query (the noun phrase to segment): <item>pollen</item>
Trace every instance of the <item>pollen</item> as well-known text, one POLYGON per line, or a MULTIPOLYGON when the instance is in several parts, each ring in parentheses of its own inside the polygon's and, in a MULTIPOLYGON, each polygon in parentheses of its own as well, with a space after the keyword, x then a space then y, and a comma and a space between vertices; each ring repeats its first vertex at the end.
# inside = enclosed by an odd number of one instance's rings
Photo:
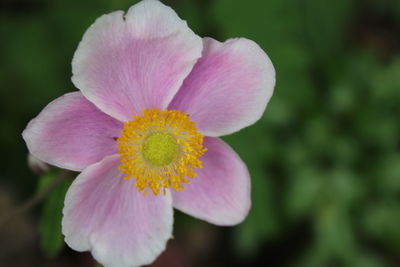
POLYGON ((195 169, 203 167, 200 158, 206 150, 203 146, 203 135, 198 132, 194 122, 189 117, 186 113, 175 110, 167 110, 161 111, 156 108, 152 109, 144 109, 141 116, 134 115, 133 120, 125 122, 121 135, 117 140, 118 153, 120 154, 121 162, 119 168, 125 175, 124 179, 135 179, 135 185, 138 191, 146 195, 150 189, 154 195, 158 195, 162 191, 165 195, 167 189, 171 188, 177 191, 184 191, 184 185, 189 183, 191 178, 196 177, 195 169))

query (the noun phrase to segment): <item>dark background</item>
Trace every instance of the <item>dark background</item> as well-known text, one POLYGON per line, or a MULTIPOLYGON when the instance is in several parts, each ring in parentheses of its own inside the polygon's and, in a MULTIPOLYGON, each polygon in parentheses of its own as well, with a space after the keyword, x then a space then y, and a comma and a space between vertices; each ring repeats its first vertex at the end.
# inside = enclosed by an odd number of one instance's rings
MULTIPOLYGON (((245 222, 234 228, 215 227, 177 212, 174 230, 175 239, 169 242, 167 250, 152 266, 347 266, 400 266, 400 0, 171 0, 163 2, 173 7, 197 34, 223 40, 234 37, 246 37, 259 43, 270 57, 276 69, 277 77, 275 92, 262 119, 254 125, 224 139, 230 143, 248 165, 252 176, 253 208, 245 222)), ((75 89, 70 81, 72 56, 84 32, 100 15, 119 9, 126 10, 137 1, 116 0, 78 1, 42 0, 0 0, 0 167, 0 218, 5 217, 33 195, 57 174, 57 169, 41 178, 30 170, 26 164, 27 150, 20 134, 27 123, 51 100, 75 89)), ((96 266, 89 253, 77 253, 63 245, 59 223, 63 197, 68 184, 63 184, 42 203, 0 227, 0 266, 96 266)))

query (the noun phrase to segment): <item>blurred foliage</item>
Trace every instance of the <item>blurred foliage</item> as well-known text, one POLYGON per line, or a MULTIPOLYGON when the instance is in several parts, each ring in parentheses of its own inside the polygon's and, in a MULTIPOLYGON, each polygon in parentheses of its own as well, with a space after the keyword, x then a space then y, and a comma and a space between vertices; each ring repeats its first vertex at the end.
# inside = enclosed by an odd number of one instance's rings
MULTIPOLYGON (((58 255, 63 247, 64 242, 64 238, 61 231, 62 211, 64 204, 65 195, 72 181, 70 180, 65 180, 49 194, 43 204, 42 210, 39 223, 39 231, 41 242, 41 248, 47 257, 52 258, 58 255)), ((56 173, 49 173, 40 178, 38 185, 38 191, 44 190, 55 179, 59 179, 56 173)))
MULTIPOLYGON (((266 264, 292 266, 398 266, 400 262, 400 153, 400 2, 396 0, 373 1, 347 0, 328 1, 314 0, 170 0, 164 2, 172 6, 189 24, 192 29, 203 36, 211 36, 220 40, 242 36, 256 41, 267 52, 275 66, 277 75, 276 89, 263 118, 256 124, 224 139, 233 147, 248 165, 252 178, 252 210, 244 223, 233 229, 234 252, 231 256, 243 262, 245 266, 266 264)), ((126 9, 134 2, 125 0, 67 1, 48 1, 8 0, 1 6, 0 15, 0 81, 1 93, 0 118, 3 126, 0 135, 4 180, 20 188, 22 194, 28 195, 33 191, 35 179, 24 166, 26 149, 20 135, 27 122, 50 101, 68 91, 75 90, 70 81, 70 63, 73 53, 85 30, 99 15, 118 9, 126 9)), ((59 239, 47 239, 55 224, 46 218, 50 206, 55 205, 59 209, 60 198, 53 196, 45 205, 40 225, 45 247, 59 244, 59 239)))

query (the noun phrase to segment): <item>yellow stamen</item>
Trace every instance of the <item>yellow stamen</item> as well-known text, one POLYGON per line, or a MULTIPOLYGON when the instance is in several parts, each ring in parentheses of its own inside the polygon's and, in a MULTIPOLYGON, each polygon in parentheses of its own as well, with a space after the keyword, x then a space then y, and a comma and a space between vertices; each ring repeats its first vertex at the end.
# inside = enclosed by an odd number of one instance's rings
POLYGON ((121 164, 119 168, 126 176, 123 178, 128 179, 133 177, 136 181, 135 185, 139 191, 146 195, 149 188, 155 196, 162 190, 165 195, 167 188, 173 188, 175 191, 184 190, 183 184, 189 183, 188 178, 194 178, 196 175, 194 169, 202 167, 200 158, 206 150, 203 146, 203 135, 199 133, 187 114, 174 110, 165 110, 161 112, 157 108, 150 109, 144 109, 141 116, 134 115, 134 120, 126 122, 120 136, 117 141, 118 150, 121 157, 121 164))

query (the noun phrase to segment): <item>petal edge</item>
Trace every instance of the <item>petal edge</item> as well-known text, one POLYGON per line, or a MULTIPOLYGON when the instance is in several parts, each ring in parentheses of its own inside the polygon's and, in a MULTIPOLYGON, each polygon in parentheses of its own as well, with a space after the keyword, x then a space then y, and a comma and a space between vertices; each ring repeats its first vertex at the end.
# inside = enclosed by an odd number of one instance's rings
POLYGON ((199 175, 190 181, 190 184, 185 185, 185 192, 172 192, 174 207, 179 210, 190 215, 216 225, 227 226, 235 225, 243 221, 248 214, 251 204, 250 194, 251 188, 250 181, 250 177, 246 166, 236 153, 224 142, 218 138, 208 137, 204 139, 204 144, 208 149, 202 158, 204 168, 195 171, 199 175))
POLYGON ((216 137, 233 133, 256 122, 262 115, 272 94, 275 83, 275 70, 270 60, 264 51, 254 42, 244 38, 230 39, 222 43, 210 38, 203 38, 204 48, 202 58, 197 62, 189 76, 185 80, 182 87, 177 94, 170 105, 170 109, 177 109, 188 113, 204 135, 216 137))
POLYGON ((79 92, 72 92, 64 95, 52 101, 40 112, 38 116, 30 121, 22 134, 30 153, 39 159, 55 166, 76 171, 80 171, 87 166, 99 161, 106 156, 118 152, 114 138, 119 136, 123 126, 120 122, 102 112, 90 102, 79 92))
POLYGON ((165 248, 167 240, 171 237, 173 217, 171 194, 155 196, 149 194, 145 196, 137 191, 133 180, 124 180, 123 175, 116 169, 119 162, 119 155, 107 156, 103 161, 87 167, 74 181, 67 193, 63 212, 62 229, 67 244, 72 248, 79 251, 91 250, 95 259, 106 266, 139 266, 151 263, 165 248))
POLYGON ((122 121, 130 120, 134 114, 141 114, 142 109, 156 107, 160 109, 166 108, 182 84, 185 77, 189 74, 198 58, 201 56, 202 44, 201 38, 196 35, 188 28, 187 23, 179 18, 175 11, 158 1, 152 0, 146 0, 136 4, 129 9, 125 16, 121 10, 102 16, 87 30, 74 55, 72 63, 73 82, 91 102, 104 112, 122 121))

